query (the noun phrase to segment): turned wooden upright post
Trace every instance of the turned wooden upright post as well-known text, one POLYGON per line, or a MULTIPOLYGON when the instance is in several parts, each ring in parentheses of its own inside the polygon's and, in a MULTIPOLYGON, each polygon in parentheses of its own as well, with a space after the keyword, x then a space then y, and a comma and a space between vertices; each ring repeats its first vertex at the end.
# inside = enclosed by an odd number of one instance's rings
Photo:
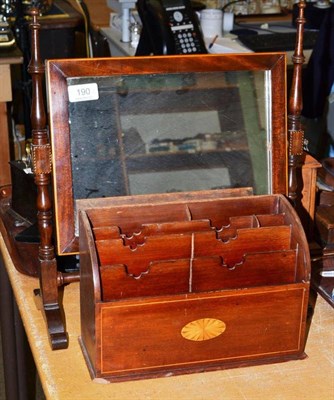
POLYGON ((53 349, 67 348, 68 344, 68 339, 63 318, 63 314, 59 304, 59 299, 57 279, 57 265, 52 238, 53 233, 52 204, 50 193, 50 186, 52 167, 51 149, 48 136, 46 124, 46 115, 44 102, 43 87, 44 75, 45 69, 40 56, 39 35, 40 25, 37 20, 38 12, 37 8, 31 10, 32 21, 30 25, 31 33, 31 47, 32 51, 31 60, 28 67, 28 71, 31 75, 32 79, 32 107, 31 114, 32 136, 32 165, 37 187, 37 217, 40 236, 39 257, 40 294, 43 304, 43 309, 49 333, 50 342, 53 349))
POLYGON ((288 141, 289 145, 288 154, 288 196, 294 205, 298 196, 297 170, 300 166, 302 160, 304 141, 304 132, 302 128, 301 117, 302 105, 302 70, 305 59, 303 52, 303 36, 305 20, 304 15, 305 2, 303 0, 298 3, 299 11, 298 16, 296 20, 297 30, 295 51, 292 57, 293 65, 293 74, 288 106, 288 141))

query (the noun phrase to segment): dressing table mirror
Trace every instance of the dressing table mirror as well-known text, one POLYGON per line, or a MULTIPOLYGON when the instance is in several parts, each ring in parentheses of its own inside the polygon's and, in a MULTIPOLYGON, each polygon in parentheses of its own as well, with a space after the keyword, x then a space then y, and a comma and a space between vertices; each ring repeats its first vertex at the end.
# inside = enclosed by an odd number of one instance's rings
POLYGON ((51 60, 46 64, 54 185, 56 230, 59 254, 78 252, 77 237, 76 210, 92 199, 160 193, 173 193, 251 187, 254 194, 287 193, 287 149, 285 104, 286 94, 285 70, 286 62, 284 54, 270 54, 266 55, 244 54, 240 55, 211 55, 203 57, 165 57, 89 60, 51 60))
POLYGON ((33 83, 32 126, 32 161, 37 189, 38 226, 40 234, 38 274, 40 278, 40 294, 52 349, 67 348, 68 338, 58 288, 80 279, 78 272, 69 273, 60 270, 61 260, 79 254, 79 236, 78 217, 81 210, 113 208, 127 204, 136 207, 147 202, 172 204, 176 201, 196 201, 199 195, 202 200, 251 195, 287 195, 293 203, 297 195, 296 171, 302 154, 303 134, 300 123, 302 49, 303 1, 301 3, 291 92, 287 103, 286 82, 286 59, 284 53, 210 55, 47 60, 46 65, 48 128, 42 93, 44 78, 44 69, 39 52, 37 12, 32 17, 32 57, 29 68, 33 83))

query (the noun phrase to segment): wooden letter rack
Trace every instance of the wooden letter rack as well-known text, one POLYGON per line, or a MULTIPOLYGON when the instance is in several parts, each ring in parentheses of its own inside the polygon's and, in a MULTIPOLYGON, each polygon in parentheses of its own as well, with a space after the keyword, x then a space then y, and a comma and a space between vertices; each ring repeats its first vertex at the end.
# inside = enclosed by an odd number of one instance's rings
POLYGON ((193 197, 186 196, 170 202, 150 196, 144 204, 133 207, 123 198, 125 204, 107 208, 92 208, 80 212, 81 318, 81 344, 92 376, 114 380, 131 379, 214 369, 263 362, 280 361, 304 357, 305 329, 308 299, 310 264, 307 241, 298 218, 290 203, 281 195, 217 199, 198 194, 193 197))

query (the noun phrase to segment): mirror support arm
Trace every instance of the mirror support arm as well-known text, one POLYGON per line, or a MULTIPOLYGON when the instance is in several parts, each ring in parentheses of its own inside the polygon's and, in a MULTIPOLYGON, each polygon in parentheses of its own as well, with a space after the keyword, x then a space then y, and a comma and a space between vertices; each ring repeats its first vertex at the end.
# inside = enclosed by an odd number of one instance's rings
POLYGON ((305 2, 302 0, 298 3, 299 11, 296 21, 297 30, 295 51, 292 57, 293 65, 293 74, 288 106, 288 197, 295 206, 298 195, 298 181, 297 176, 303 159, 304 137, 304 133, 301 122, 302 100, 302 70, 305 59, 303 52, 303 36, 305 20, 304 15, 305 2))
POLYGON ((52 238, 53 233, 52 208, 50 189, 52 166, 51 148, 49 142, 46 124, 46 115, 43 96, 43 92, 44 66, 41 60, 39 41, 39 33, 40 25, 37 21, 38 9, 31 9, 32 21, 30 25, 31 33, 31 43, 32 53, 31 60, 28 67, 28 71, 31 75, 32 79, 32 91, 33 89, 31 116, 32 136, 32 164, 37 190, 37 218, 40 237, 39 252, 39 272, 40 288, 35 295, 38 295, 47 325, 50 342, 52 349, 62 349, 68 347, 68 336, 65 329, 64 314, 59 299, 59 295, 57 281, 57 263, 52 238))

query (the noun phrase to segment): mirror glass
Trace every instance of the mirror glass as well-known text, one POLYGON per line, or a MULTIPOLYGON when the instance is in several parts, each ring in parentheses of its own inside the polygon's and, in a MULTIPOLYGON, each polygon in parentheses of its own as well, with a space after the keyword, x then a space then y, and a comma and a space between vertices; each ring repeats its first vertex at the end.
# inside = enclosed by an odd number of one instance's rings
POLYGON ((137 74, 112 76, 67 78, 69 101, 70 150, 74 199, 98 198, 115 196, 243 187, 253 187, 255 195, 272 193, 271 146, 272 135, 270 102, 270 71, 232 71, 160 74, 137 74))

